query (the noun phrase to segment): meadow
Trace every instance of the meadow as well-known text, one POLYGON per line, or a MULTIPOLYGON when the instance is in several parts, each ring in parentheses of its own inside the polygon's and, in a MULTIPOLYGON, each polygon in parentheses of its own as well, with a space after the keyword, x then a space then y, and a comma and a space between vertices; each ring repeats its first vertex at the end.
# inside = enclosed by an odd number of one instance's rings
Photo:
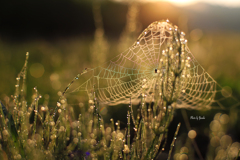
MULTIPOLYGON (((94 11, 96 31, 90 36, 60 38, 52 40, 39 39, 20 41, 0 41, 0 72, 1 76, 0 83, 0 97, 2 104, 13 116, 14 122, 7 118, 3 108, 1 115, 7 119, 1 118, 1 156, 6 159, 21 159, 31 159, 32 157, 42 159, 142 159, 182 159, 220 159, 224 157, 228 159, 237 159, 240 147, 239 140, 239 109, 235 108, 231 109, 231 105, 225 104, 226 110, 221 109, 199 110, 185 108, 181 109, 177 108, 170 110, 168 114, 166 109, 160 110, 159 114, 163 112, 167 115, 158 128, 160 133, 149 132, 148 124, 141 123, 142 117, 141 109, 147 114, 148 110, 140 107, 145 100, 142 96, 139 100, 139 105, 120 104, 112 106, 104 105, 97 101, 95 95, 76 100, 71 94, 60 95, 76 75, 83 72, 87 68, 94 68, 111 59, 128 48, 132 46, 143 29, 137 29, 137 6, 129 5, 125 27, 119 37, 108 37, 104 29, 104 23, 97 5, 94 11), (26 71, 21 71, 27 51, 29 55, 26 71), (4 128, 13 122, 17 131, 17 140, 12 140, 16 133, 10 127, 4 128), (23 87, 24 94, 17 90, 18 73, 21 73, 19 87, 23 87), (21 80, 26 73, 26 83, 21 80), (196 120, 196 117, 205 117, 201 120, 196 120), (23 132, 24 128, 18 126, 24 126, 28 133, 23 132), (32 154, 30 148, 34 148, 32 154), (143 149, 148 148, 149 152, 143 149)), ((195 58, 212 77, 229 93, 238 100, 240 96, 239 72, 240 33, 236 31, 209 31, 198 28, 186 31, 186 38, 188 42, 188 46, 195 58)), ((153 121, 150 109, 146 121, 153 121)), ((80 79, 74 82, 71 87, 79 86, 80 79)))

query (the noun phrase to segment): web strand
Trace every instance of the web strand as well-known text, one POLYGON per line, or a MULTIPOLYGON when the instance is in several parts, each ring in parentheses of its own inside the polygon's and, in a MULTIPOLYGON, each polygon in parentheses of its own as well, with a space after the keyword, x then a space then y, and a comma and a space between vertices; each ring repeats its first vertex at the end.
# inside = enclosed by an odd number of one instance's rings
POLYGON ((67 94, 78 92, 85 92, 89 95, 94 91, 96 96, 101 103, 105 103, 109 105, 115 105, 123 103, 129 103, 129 99, 131 96, 131 103, 139 103, 139 98, 143 93, 150 102, 159 97, 160 101, 166 97, 176 98, 176 107, 179 108, 204 109, 216 108, 223 109, 233 106, 239 106, 239 102, 230 95, 228 96, 221 94, 223 90, 221 86, 209 75, 197 61, 185 43, 184 33, 179 31, 177 27, 168 22, 162 21, 158 21, 149 25, 141 34, 135 43, 128 49, 111 60, 96 68, 88 70, 86 74, 82 74, 79 78, 83 76, 88 75, 85 82, 81 84, 70 92, 69 90, 67 94), (173 74, 177 74, 177 70, 181 76, 174 79, 173 74), (228 102, 231 101, 231 105, 226 107, 226 102, 228 102), (172 81, 176 82, 173 87, 172 81), (178 48, 182 48, 181 52, 178 48))

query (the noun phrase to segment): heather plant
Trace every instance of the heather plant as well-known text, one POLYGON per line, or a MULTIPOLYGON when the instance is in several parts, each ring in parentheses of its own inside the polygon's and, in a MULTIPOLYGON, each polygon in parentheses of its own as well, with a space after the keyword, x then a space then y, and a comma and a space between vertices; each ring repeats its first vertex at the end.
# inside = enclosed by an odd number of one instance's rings
MULTIPOLYGON (((42 96, 36 86, 33 90, 32 103, 26 103, 26 79, 28 58, 29 54, 27 52, 25 64, 16 79, 15 91, 11 101, 4 104, 0 103, 1 138, 0 136, 1 148, 0 153, 1 159, 20 159, 94 159, 138 159, 145 160, 157 159, 164 151, 168 149, 168 159, 170 160, 181 124, 177 124, 170 148, 166 148, 169 125, 173 118, 176 108, 189 108, 202 110, 216 108, 225 108, 224 101, 231 101, 231 108, 239 105, 238 101, 221 88, 217 83, 201 66, 195 59, 188 48, 185 34, 167 20, 154 22, 146 28, 130 48, 111 60, 96 68, 86 69, 72 80, 64 91, 58 93, 59 99, 53 111, 48 104, 49 95, 42 96), (129 106, 127 114, 127 124, 124 131, 120 126, 120 121, 110 120, 111 124, 105 124, 99 108, 102 103, 108 105, 125 104, 129 106), (68 101, 73 93, 84 93, 88 100, 88 105, 79 101, 78 106, 80 112, 76 116, 74 107, 68 101), (139 103, 136 114, 132 107, 139 103), (85 80, 79 84, 79 79, 85 80), (43 104, 39 102, 43 99, 43 104), (77 85, 76 89, 73 84, 77 85)), ((218 147, 216 158, 210 146, 208 159, 220 159, 222 153, 229 159, 237 158, 239 153, 239 142, 231 143, 230 138, 226 134, 225 124, 229 121, 226 114, 221 116, 217 114, 210 125, 211 131, 211 146, 218 147)), ((179 153, 175 152, 174 159, 188 158, 188 153, 186 145, 179 153)), ((193 140, 196 132, 189 129, 189 137, 193 140)))

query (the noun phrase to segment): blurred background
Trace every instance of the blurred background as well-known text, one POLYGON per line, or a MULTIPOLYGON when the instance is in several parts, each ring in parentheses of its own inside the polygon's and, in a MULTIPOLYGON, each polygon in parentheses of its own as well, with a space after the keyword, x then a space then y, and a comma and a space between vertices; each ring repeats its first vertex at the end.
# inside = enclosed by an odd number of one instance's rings
MULTIPOLYGON (((186 33, 189 48, 198 61, 206 70, 221 86, 226 87, 236 98, 240 99, 240 19, 240 1, 236 0, 214 0, 210 2, 203 0, 167 0, 163 1, 131 0, 99 0, 91 1, 69 0, 43 0, 39 1, 25 0, 5 0, 0 2, 0 99, 3 100, 7 96, 14 94, 16 78, 24 63, 26 51, 30 53, 27 77, 27 92, 30 100, 33 92, 33 87, 37 86, 41 94, 49 94, 50 98, 50 106, 55 106, 58 99, 57 92, 63 91, 66 87, 76 75, 86 68, 94 68, 130 47, 134 42, 140 33, 151 23, 158 20, 168 19, 186 33)), ((209 133, 210 131, 201 129, 208 127, 215 114, 219 112, 215 110, 206 112, 188 111, 188 115, 197 116, 205 116, 206 120, 190 122, 193 127, 198 125, 200 139, 204 139, 204 135, 207 142, 199 140, 203 143, 202 146, 206 146, 210 140, 206 138, 209 133)), ((116 119, 122 119, 124 124, 126 117, 118 114, 119 110, 105 107, 101 110, 105 112, 106 118, 113 117, 116 119)), ((238 133, 240 132, 237 125, 239 117, 232 124, 232 128, 227 130, 232 136, 233 140, 239 140, 238 133)), ((178 121, 183 121, 183 117, 179 109, 172 124, 174 130, 178 121)), ((126 115, 127 108, 121 112, 126 115)), ((230 114, 231 111, 221 111, 230 114)), ((238 117, 239 111, 237 111, 235 117, 238 117)), ((202 154, 207 151, 201 151, 202 154)))

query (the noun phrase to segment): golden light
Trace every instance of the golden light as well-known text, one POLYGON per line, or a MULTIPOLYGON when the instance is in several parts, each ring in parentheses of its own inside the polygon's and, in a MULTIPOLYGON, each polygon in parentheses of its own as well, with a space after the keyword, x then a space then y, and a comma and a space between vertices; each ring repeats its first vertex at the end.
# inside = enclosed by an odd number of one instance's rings
POLYGON ((214 147, 220 146, 219 145, 220 142, 218 141, 220 141, 218 137, 216 136, 214 137, 212 137, 210 141, 210 144, 214 147))
POLYGON ((61 82, 59 80, 59 75, 56 73, 52 73, 50 76, 50 78, 52 86, 53 89, 58 90, 61 88, 61 82))
POLYGON ((45 72, 44 67, 42 64, 38 63, 35 63, 31 65, 29 70, 30 70, 31 77, 32 76, 36 78, 38 78, 42 77, 42 76, 44 73, 45 72))
POLYGON ((197 134, 195 130, 191 130, 188 132, 188 136, 190 139, 194 139, 195 138, 197 134))
POLYGON ((230 136, 226 135, 222 136, 222 138, 220 139, 220 143, 222 147, 222 148, 226 148, 231 145, 232 141, 232 138, 230 136))
POLYGON ((221 125, 218 120, 213 120, 210 124, 210 129, 214 132, 218 131, 220 129, 221 125))
POLYGON ((183 147, 180 149, 180 153, 183 154, 188 154, 188 148, 187 147, 183 147))
POLYGON ((197 2, 190 0, 167 0, 170 2, 177 5, 182 6, 189 5, 197 2))
POLYGON ((179 156, 179 160, 188 160, 188 156, 186 154, 182 154, 179 156))
POLYGON ((201 29, 195 29, 190 32, 190 37, 192 41, 198 41, 200 38, 201 40, 201 38, 203 35, 203 33, 201 29))
POLYGON ((226 114, 224 114, 220 116, 219 120, 221 124, 227 124, 228 123, 230 119, 228 115, 226 114))
MULTIPOLYGON (((211 1, 207 0, 136 0, 142 3, 154 2, 163 1, 167 1, 176 5, 180 6, 184 6, 200 2, 203 2, 209 4, 215 5, 219 5, 229 7, 233 7, 235 8, 240 6, 240 1, 236 0, 230 0, 226 1, 222 0, 215 0, 211 1)), ((120 3, 129 3, 129 1, 127 0, 112 0, 112 1, 120 3)))

